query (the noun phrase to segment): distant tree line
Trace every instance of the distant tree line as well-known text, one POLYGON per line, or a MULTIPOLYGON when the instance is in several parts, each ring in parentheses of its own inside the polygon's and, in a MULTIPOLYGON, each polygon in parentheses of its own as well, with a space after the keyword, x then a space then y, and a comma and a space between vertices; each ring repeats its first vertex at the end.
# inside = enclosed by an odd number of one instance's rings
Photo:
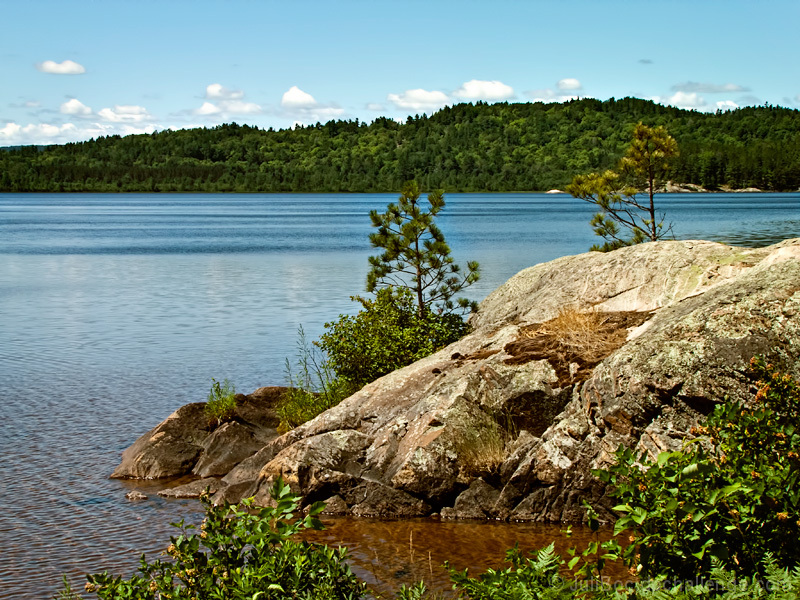
POLYGON ((394 192, 409 180, 416 180, 422 189, 443 189, 447 191, 539 191, 565 187, 575 174, 608 170, 620 161, 638 121, 650 127, 664 126, 679 144, 680 154, 671 166, 674 181, 716 189, 723 186, 781 191, 800 189, 800 111, 767 105, 714 113, 684 110, 634 98, 606 100, 584 99, 563 103, 461 104, 444 108, 431 115, 409 117, 404 124, 382 117, 370 123, 355 121, 333 121, 285 130, 265 130, 235 123, 206 128, 156 132, 150 135, 110 136, 79 143, 45 147, 28 146, 0 150, 0 192, 31 192, 87 191, 96 192, 394 192))

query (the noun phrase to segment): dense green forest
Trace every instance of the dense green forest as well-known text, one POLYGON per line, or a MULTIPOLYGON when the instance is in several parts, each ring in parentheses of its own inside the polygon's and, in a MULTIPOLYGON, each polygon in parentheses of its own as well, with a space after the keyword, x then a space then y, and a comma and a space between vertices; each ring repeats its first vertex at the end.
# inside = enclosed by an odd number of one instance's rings
POLYGON ((782 191, 800 189, 800 111, 772 106, 748 107, 726 112, 704 113, 663 106, 647 100, 626 98, 605 100, 585 99, 564 103, 462 104, 444 108, 430 116, 409 117, 404 124, 382 117, 369 124, 357 121, 337 121, 278 131, 234 124, 123 137, 113 136, 58 146, 13 148, 0 152, 0 191, 63 191, 338 192, 383 192, 399 190, 405 180, 416 179, 424 189, 442 188, 448 191, 538 191, 564 187, 574 175, 613 167, 625 150, 636 122, 664 126, 679 143, 680 156, 674 163, 673 181, 717 189, 721 186, 782 191))

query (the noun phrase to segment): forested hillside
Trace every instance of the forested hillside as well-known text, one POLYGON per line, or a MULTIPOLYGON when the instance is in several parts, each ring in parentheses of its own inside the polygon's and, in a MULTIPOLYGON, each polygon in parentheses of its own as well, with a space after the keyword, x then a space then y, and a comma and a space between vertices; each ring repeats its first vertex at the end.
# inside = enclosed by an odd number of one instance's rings
POLYGON ((208 128, 158 132, 150 135, 113 136, 61 146, 16 148, 0 151, 0 191, 74 191, 337 192, 398 191, 404 181, 415 178, 423 189, 442 188, 446 191, 537 191, 564 187, 574 175, 613 167, 629 142, 634 124, 664 125, 680 146, 680 157, 676 159, 673 180, 714 189, 722 185, 780 191, 800 189, 800 111, 772 106, 750 107, 715 114, 671 108, 640 99, 605 100, 583 99, 566 103, 462 104, 442 109, 430 116, 409 117, 403 125, 382 117, 369 124, 356 121, 336 121, 279 131, 229 124, 208 128))

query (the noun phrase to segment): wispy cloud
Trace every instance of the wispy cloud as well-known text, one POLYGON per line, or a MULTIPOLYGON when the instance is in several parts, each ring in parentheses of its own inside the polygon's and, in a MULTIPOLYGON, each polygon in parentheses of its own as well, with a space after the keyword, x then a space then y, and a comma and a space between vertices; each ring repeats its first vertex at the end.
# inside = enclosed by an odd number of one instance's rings
POLYGON ((572 78, 566 78, 559 80, 556 84, 556 90, 550 88, 530 90, 524 93, 531 101, 548 103, 557 102, 564 102, 575 99, 579 97, 575 92, 582 91, 582 84, 578 79, 572 78))
POLYGON ((116 105, 112 108, 102 108, 97 114, 102 120, 113 123, 140 123, 152 119, 148 112, 144 107, 135 105, 116 105))
POLYGON ((738 93, 751 91, 746 87, 732 83, 720 84, 694 82, 690 82, 679 83, 672 86, 671 91, 691 93, 738 93))
POLYGON ((214 83, 207 86, 205 98, 213 100, 238 100, 243 98, 244 94, 241 90, 231 90, 217 83, 214 83))
POLYGON ((7 122, 0 130, 0 146, 6 145, 29 144, 60 144, 115 134, 129 135, 155 132, 156 128, 154 124, 145 124, 137 125, 133 124, 88 122, 78 125, 71 123, 58 124, 42 123, 23 125, 13 122, 7 122))
POLYGON ((574 78, 566 78, 558 81, 557 86, 560 91, 574 91, 581 90, 582 86, 579 80, 574 78))
POLYGON ((397 108, 421 111, 436 110, 443 107, 451 102, 450 98, 446 93, 436 90, 426 90, 421 88, 407 90, 399 94, 388 94, 387 99, 397 108))
POLYGON ((263 113, 262 107, 256 103, 243 101, 245 95, 243 91, 230 89, 218 83, 212 83, 207 86, 204 97, 206 99, 200 107, 192 111, 194 115, 206 117, 218 115, 225 115, 229 116, 238 115, 254 115, 263 113))
POLYGON ((80 64, 71 60, 66 60, 60 63, 50 60, 46 60, 36 65, 36 68, 40 71, 44 73, 66 75, 74 75, 86 73, 86 69, 80 64))
POLYGON ((739 109, 739 105, 732 101, 728 100, 723 100, 725 101, 720 101, 716 102, 717 109, 723 111, 739 109))

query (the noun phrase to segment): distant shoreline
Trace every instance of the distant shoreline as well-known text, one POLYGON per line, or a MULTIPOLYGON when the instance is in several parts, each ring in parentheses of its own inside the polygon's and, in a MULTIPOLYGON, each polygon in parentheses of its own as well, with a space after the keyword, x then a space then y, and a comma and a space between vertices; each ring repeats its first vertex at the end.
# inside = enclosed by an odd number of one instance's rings
MULTIPOLYGON (((18 194, 22 195, 33 194, 62 195, 77 194, 122 195, 142 194, 149 195, 157 194, 188 195, 299 195, 332 195, 336 194, 359 195, 382 194, 397 194, 397 190, 381 191, 235 191, 201 191, 171 190, 167 191, 157 190, 128 190, 106 191, 84 190, 54 191, 20 191, 0 190, 0 194, 18 194)), ((661 194, 783 194, 799 193, 800 189, 787 191, 753 188, 734 188, 708 189, 692 184, 671 184, 670 188, 657 192, 661 194)), ((551 189, 549 190, 458 191, 445 190, 445 194, 517 194, 570 195, 561 189, 551 189)))

